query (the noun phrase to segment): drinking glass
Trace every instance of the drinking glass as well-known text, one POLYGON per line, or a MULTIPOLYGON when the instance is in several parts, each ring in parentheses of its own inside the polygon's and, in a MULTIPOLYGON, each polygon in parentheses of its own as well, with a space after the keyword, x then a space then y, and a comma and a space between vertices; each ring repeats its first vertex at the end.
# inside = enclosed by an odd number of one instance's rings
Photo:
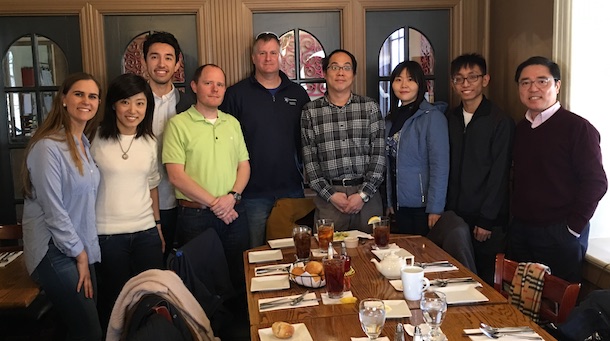
POLYGON ((359 317, 361 324, 363 330, 370 340, 376 340, 380 335, 385 322, 386 314, 384 301, 374 298, 369 298, 361 301, 359 305, 359 317))
POLYGON ((329 244, 333 242, 334 228, 334 221, 330 219, 318 219, 316 223, 316 227, 318 236, 318 240, 321 253, 327 253, 329 244))
POLYGON ((432 341, 441 341, 446 340, 445 335, 440 331, 440 327, 444 319, 447 309, 447 303, 445 294, 438 291, 425 291, 422 295, 420 303, 420 307, 425 321, 430 328, 430 331, 426 339, 432 341))
POLYGON ((309 260, 310 255, 311 239, 311 228, 307 226, 301 225, 293 227, 292 235, 295 246, 296 251, 297 261, 304 261, 309 260))
POLYGON ((386 249, 388 248, 390 233, 390 219, 386 216, 382 216, 378 222, 373 223, 373 233, 376 246, 380 249, 386 249))
POLYGON ((323 258, 323 267, 326 280, 326 287, 329 298, 334 299, 342 298, 344 289, 345 260, 341 255, 335 255, 331 258, 327 257, 323 258))

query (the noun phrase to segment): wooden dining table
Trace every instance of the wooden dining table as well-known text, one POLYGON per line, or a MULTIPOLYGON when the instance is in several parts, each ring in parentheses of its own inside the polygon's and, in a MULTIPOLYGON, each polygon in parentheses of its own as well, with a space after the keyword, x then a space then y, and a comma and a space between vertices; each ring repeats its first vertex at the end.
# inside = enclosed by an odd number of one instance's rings
POLYGON ((30 277, 27 271, 23 254, 17 258, 5 267, 0 267, 0 309, 26 308, 31 304, 40 292, 40 288, 30 277))
MULTIPOLYGON (((304 323, 314 340, 350 340, 350 337, 365 337, 358 318, 358 303, 327 305, 320 302, 318 306, 314 306, 259 312, 258 301, 262 299, 288 296, 300 294, 309 289, 315 293, 317 298, 321 298, 321 294, 326 292, 325 288, 312 289, 301 286, 291 281, 290 288, 283 290, 261 291, 251 292, 251 280, 255 275, 255 268, 263 265, 292 263, 295 259, 295 247, 281 248, 283 260, 254 264, 248 262, 248 253, 253 251, 268 250, 268 245, 245 251, 244 256, 248 306, 251 332, 251 340, 259 341, 258 329, 270 327, 273 322, 284 321, 291 323, 304 323)), ((416 262, 428 262, 446 260, 457 266, 459 270, 430 273, 426 273, 426 277, 432 281, 438 278, 446 279, 464 277, 472 277, 483 285, 478 289, 489 301, 460 305, 450 305, 441 328, 450 340, 470 339, 463 335, 463 329, 478 328, 480 321, 495 326, 530 326, 546 340, 554 340, 549 334, 507 302, 503 296, 456 260, 428 239, 422 236, 392 235, 391 242, 413 254, 416 262)), ((372 251, 374 244, 372 240, 362 239, 357 248, 347 249, 355 273, 351 280, 351 292, 358 300, 373 297, 385 300, 404 300, 403 293, 395 289, 370 260, 376 258, 372 251)), ((394 341, 394 330, 397 323, 418 324, 424 323, 419 306, 419 301, 406 301, 413 315, 409 318, 387 319, 382 334, 394 341)), ((312 237, 312 248, 318 248, 317 240, 312 237)), ((335 249, 341 249, 337 243, 335 249)))

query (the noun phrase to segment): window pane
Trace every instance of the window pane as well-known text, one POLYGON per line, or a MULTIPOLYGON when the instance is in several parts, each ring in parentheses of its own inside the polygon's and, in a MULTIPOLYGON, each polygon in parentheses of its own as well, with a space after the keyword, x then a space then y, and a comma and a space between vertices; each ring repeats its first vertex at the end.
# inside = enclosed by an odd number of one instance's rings
POLYGON ((301 85, 307 92, 311 100, 314 100, 323 96, 326 91, 326 84, 327 83, 324 82, 320 83, 302 83, 301 85))
POLYGON ((404 61, 405 41, 404 28, 400 28, 392 33, 384 42, 381 48, 379 56, 379 76, 389 77, 392 71, 400 62, 404 61))
POLYGON ((320 42, 313 35, 308 32, 303 30, 299 30, 300 64, 300 77, 303 79, 318 79, 324 77, 322 67, 322 60, 325 56, 324 50, 320 42))
POLYGON ((39 76, 41 86, 59 86, 64 80, 68 72, 67 60, 63 52, 59 46, 52 41, 45 37, 40 36, 36 36, 38 43, 38 58, 40 75, 39 76))
POLYGON ((294 31, 292 30, 287 32, 280 37, 280 70, 284 72, 288 77, 288 78, 293 80, 296 79, 296 65, 295 52, 294 31))
POLYGON ((417 61, 421 65, 425 75, 434 75, 434 53, 431 45, 428 39, 422 34, 418 31, 414 29, 410 28, 409 31, 409 60, 417 61))
POLYGON ((41 93, 42 99, 42 119, 41 123, 47 116, 51 109, 54 96, 58 93, 56 92, 43 92, 41 93))
POLYGON ((379 84, 379 90, 380 96, 379 100, 380 108, 381 112, 384 117, 389 113, 390 107, 390 91, 392 91, 389 81, 380 81, 379 84))
POLYGON ((10 161, 12 170, 13 178, 13 186, 15 199, 23 199, 21 177, 17 175, 21 174, 21 168, 23 163, 24 149, 17 148, 10 150, 10 161))
POLYGON ((31 137, 38 125, 38 122, 36 112, 36 93, 6 93, 6 99, 8 116, 9 130, 9 134, 13 140, 21 140, 25 137, 31 137))
POLYGON ((35 86, 34 70, 33 67, 32 44, 30 36, 23 36, 13 43, 7 52, 3 59, 4 79, 4 83, 6 87, 23 87, 21 86, 31 87, 35 86))
POLYGON ((433 80, 428 80, 427 83, 427 91, 424 96, 430 103, 433 103, 434 101, 434 89, 435 81, 433 80))
MULTIPOLYGON (((143 43, 150 32, 145 32, 133 38, 123 53, 123 60, 122 73, 132 73, 143 76, 146 79, 148 79, 148 74, 143 62, 144 57, 143 54, 143 43)), ((184 72, 184 65, 181 57, 180 66, 178 72, 175 73, 171 82, 178 83, 184 83, 185 79, 184 72)))

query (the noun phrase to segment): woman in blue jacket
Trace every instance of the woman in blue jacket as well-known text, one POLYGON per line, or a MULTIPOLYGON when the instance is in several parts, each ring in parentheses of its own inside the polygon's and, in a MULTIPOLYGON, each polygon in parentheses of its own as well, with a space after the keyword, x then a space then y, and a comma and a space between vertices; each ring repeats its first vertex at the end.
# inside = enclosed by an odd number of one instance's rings
POLYGON ((392 88, 390 114, 386 117, 387 149, 387 182, 388 214, 394 214, 400 233, 427 235, 430 229, 435 225, 444 209, 448 182, 449 164, 449 149, 447 121, 443 113, 448 104, 441 102, 430 104, 424 97, 427 89, 427 85, 422 68, 416 61, 404 61, 396 66, 391 75, 390 81, 392 88))

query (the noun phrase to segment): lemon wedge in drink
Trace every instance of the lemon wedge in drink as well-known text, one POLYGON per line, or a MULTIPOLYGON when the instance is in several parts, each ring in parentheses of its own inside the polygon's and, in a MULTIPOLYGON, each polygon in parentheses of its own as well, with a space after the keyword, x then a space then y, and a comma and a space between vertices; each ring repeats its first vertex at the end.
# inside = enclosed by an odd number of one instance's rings
POLYGON ((377 223, 381 221, 381 218, 378 216, 373 216, 368 220, 368 224, 371 225, 375 223, 377 223))
POLYGON ((344 297, 340 299, 340 301, 342 304, 346 304, 355 303, 357 302, 357 298, 355 297, 344 297))

